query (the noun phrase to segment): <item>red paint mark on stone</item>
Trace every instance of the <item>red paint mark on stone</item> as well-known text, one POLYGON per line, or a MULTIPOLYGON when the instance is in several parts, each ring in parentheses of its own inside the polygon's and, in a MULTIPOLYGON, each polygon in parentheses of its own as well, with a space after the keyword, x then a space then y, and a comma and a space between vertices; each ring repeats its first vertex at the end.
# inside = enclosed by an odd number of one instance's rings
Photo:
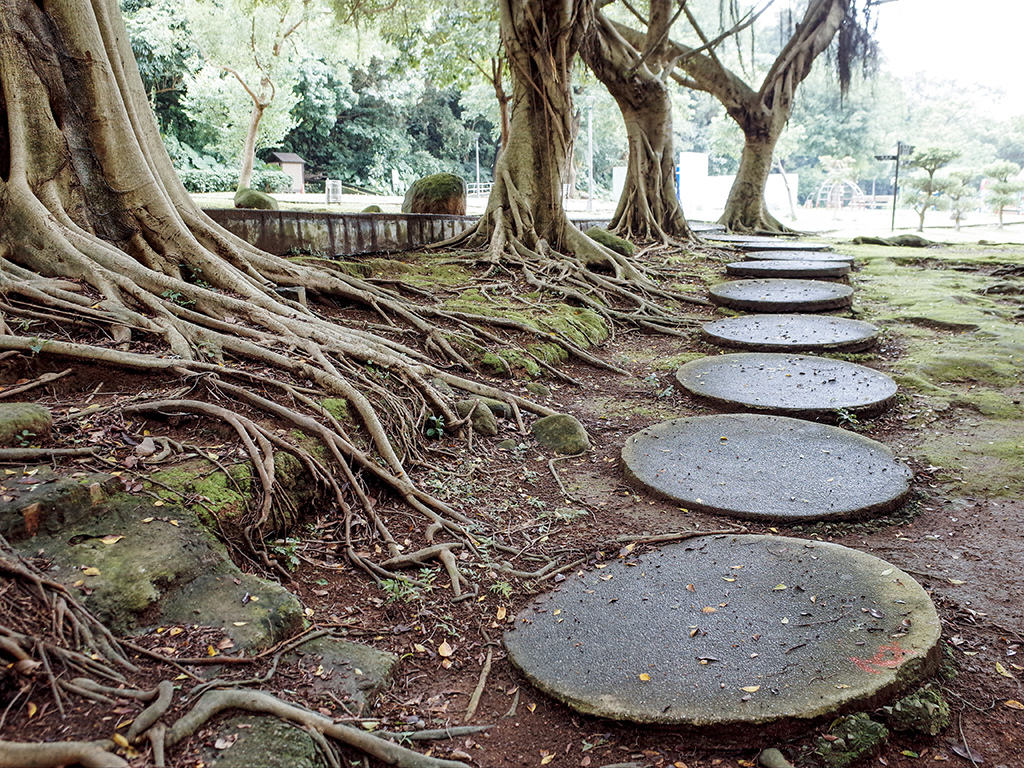
POLYGON ((894 641, 891 645, 880 646, 873 658, 867 660, 856 657, 848 657, 859 669, 872 674, 880 674, 883 669, 892 669, 898 667, 904 660, 907 653, 894 641))

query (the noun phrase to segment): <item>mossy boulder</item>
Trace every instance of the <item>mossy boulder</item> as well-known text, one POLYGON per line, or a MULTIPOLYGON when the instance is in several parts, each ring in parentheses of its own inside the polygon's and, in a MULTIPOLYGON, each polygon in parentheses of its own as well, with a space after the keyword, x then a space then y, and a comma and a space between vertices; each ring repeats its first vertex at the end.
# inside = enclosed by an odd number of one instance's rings
POLYGON ((52 416, 48 409, 40 405, 32 403, 6 403, 0 405, 0 447, 16 447, 26 444, 37 444, 47 438, 52 424, 52 416))
POLYGON ((570 455, 580 454, 591 449, 591 445, 586 431, 582 424, 573 416, 566 414, 556 414, 539 419, 534 424, 532 430, 533 435, 540 445, 557 454, 570 455))
POLYGON ((269 715, 243 714, 215 723, 211 737, 201 749, 202 763, 211 768, 261 768, 265 766, 289 766, 293 768, 327 768, 328 764, 317 741, 303 728, 269 715))
POLYGON ((889 739, 889 731, 885 726, 872 720, 865 712, 841 717, 834 721, 829 729, 829 736, 835 738, 831 740, 818 736, 815 741, 815 751, 820 757, 824 768, 847 768, 878 753, 889 739))
POLYGON ((279 206, 276 200, 268 194, 264 192, 250 188, 242 188, 237 191, 234 196, 234 208, 239 209, 274 210, 278 210, 279 206))
POLYGON ((585 231, 585 234, 597 242, 615 252, 625 256, 633 256, 636 250, 635 245, 603 228, 597 227, 591 227, 585 231))
POLYGON ((402 206, 403 213, 465 215, 467 191, 466 183, 461 177, 448 173, 439 173, 419 179, 412 184, 405 195, 402 206))
POLYGON ((466 418, 472 412, 471 423, 474 431, 482 435, 491 436, 497 435, 498 429, 496 417, 489 407, 479 398, 458 401, 455 405, 456 411, 460 418, 466 418))
POLYGON ((67 478, 44 485, 48 500, 40 499, 30 528, 21 502, 1 505, 2 528, 12 532, 12 545, 26 556, 42 554, 52 562, 48 575, 81 596, 85 606, 118 634, 129 634, 160 624, 204 625, 221 628, 234 642, 236 650, 267 647, 301 630, 304 616, 298 600, 279 585, 242 572, 232 563, 223 545, 203 528, 192 511, 146 497, 113 492, 118 485, 90 478, 88 487, 67 478))
POLYGON ((888 723, 894 730, 911 731, 935 737, 950 724, 950 708, 940 689, 933 685, 927 685, 918 691, 897 701, 894 705, 882 707, 888 723))
POLYGON ((362 213, 383 213, 383 209, 379 205, 373 204, 375 205, 370 205, 361 210, 362 213))
POLYGON ((860 236, 853 238, 852 243, 856 245, 872 245, 889 246, 922 248, 936 245, 936 243, 920 236, 912 234, 904 234, 887 238, 883 238, 875 236, 860 236))
POLYGON ((526 391, 533 397, 544 398, 548 398, 552 396, 551 390, 544 384, 537 382, 528 382, 525 386, 526 391))

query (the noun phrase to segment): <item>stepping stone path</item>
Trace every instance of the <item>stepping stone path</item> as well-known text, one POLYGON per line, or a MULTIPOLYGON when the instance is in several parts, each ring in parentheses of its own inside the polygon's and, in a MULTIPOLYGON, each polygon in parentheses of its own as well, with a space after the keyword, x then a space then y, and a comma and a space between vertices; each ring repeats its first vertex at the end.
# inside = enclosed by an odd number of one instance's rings
POLYGON ((719 345, 758 351, 857 351, 873 346, 880 330, 872 324, 862 321, 825 315, 783 314, 755 314, 715 321, 705 324, 701 329, 708 340, 719 345))
POLYGON ((833 261, 789 260, 771 260, 765 259, 730 263, 726 265, 726 272, 729 276, 780 278, 840 278, 845 276, 851 271, 851 265, 845 262, 833 261))
POLYGON ((849 255, 831 252, 817 251, 810 253, 806 250, 766 250, 758 251, 747 251, 743 257, 748 260, 802 261, 811 259, 817 261, 839 262, 853 265, 854 257, 849 255))
POLYGON ((688 224, 692 232, 701 234, 714 233, 725 233, 726 229, 724 225, 705 221, 688 221, 688 224))
MULTIPOLYGON (((635 557, 622 550, 617 561, 584 571, 528 604, 503 639, 511 660, 536 687, 584 713, 633 722, 690 726, 715 739, 749 746, 751 733, 779 735, 792 726, 808 726, 843 713, 870 710, 892 701, 933 673, 941 656, 939 619, 929 596, 910 576, 878 558, 839 545, 779 536, 732 535, 699 537, 635 557)), ((867 516, 893 510, 909 496, 912 474, 884 445, 849 430, 785 416, 746 413, 680 418, 646 428, 628 438, 622 450, 625 473, 632 482, 681 506, 735 518, 791 522, 867 516)), ((890 378, 869 368, 813 356, 745 353, 708 357, 680 367, 676 377, 689 392, 730 406, 820 416, 840 408, 862 412, 881 409, 895 397, 896 385, 890 378)), ((780 313, 821 311, 851 306, 850 286, 804 279, 744 279, 711 287, 715 304, 769 314, 726 319, 704 325, 704 336, 720 345, 755 350, 856 350, 871 346, 879 332, 873 324, 842 318, 780 313)), ((820 277, 842 276, 827 269, 848 270, 853 258, 820 252, 826 245, 711 234, 707 239, 758 252, 752 262, 728 265, 730 275, 743 267, 777 275, 802 267, 820 277)))
POLYGON ((519 614, 504 640, 510 659, 536 687, 584 713, 627 721, 742 730, 721 735, 743 740, 750 731, 741 727, 773 724, 773 732, 852 709, 870 709, 895 698, 935 670, 941 655, 939 618, 927 594, 913 578, 878 558, 835 544, 777 536, 740 535, 698 538, 635 557, 629 556, 568 580, 557 590, 536 598, 519 614))
POLYGON ((846 285, 810 280, 782 279, 743 279, 711 286, 709 296, 713 303, 731 308, 753 311, 780 312, 792 311, 801 312, 823 311, 848 307, 852 304, 853 289, 846 285))
POLYGON ((622 450, 625 474, 634 484, 686 507, 736 518, 791 522, 857 517, 886 512, 898 506, 909 495, 911 474, 882 443, 837 427, 789 417, 755 414, 727 414, 676 419, 646 428, 628 438, 622 450))
POLYGON ((693 394, 730 408, 740 406, 762 412, 816 418, 833 414, 838 408, 862 414, 881 412, 895 400, 897 384, 886 375, 867 367, 844 361, 811 356, 750 352, 707 357, 687 363, 677 370, 676 378, 685 389, 693 394))

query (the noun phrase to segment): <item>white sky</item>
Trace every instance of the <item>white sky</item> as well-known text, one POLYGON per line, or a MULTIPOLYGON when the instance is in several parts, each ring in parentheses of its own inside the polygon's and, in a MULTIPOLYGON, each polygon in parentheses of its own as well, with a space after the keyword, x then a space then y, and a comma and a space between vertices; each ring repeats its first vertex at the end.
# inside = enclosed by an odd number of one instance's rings
POLYGON ((936 79, 954 79, 966 86, 982 83, 1005 91, 1004 103, 993 105, 994 111, 1009 114, 1024 114, 1024 2, 1020 0, 897 0, 876 7, 878 22, 877 38, 891 72, 901 78, 923 72, 936 79))

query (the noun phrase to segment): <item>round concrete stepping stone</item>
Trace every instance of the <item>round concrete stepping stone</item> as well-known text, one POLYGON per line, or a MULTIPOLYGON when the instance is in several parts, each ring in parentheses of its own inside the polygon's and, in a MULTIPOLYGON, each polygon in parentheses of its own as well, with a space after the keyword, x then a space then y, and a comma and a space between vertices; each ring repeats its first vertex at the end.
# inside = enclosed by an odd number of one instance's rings
POLYGON ((941 657, 939 616, 927 594, 912 577, 876 557, 835 544, 777 536, 739 535, 700 538, 615 562, 567 580, 558 590, 537 597, 519 615, 503 639, 511 660, 535 686, 581 712, 619 720, 717 729, 761 727, 774 733, 842 712, 872 709, 893 700, 933 672, 941 657))
POLYGON ((849 307, 852 303, 853 289, 847 285, 812 280, 780 279, 743 279, 714 285, 709 290, 709 296, 712 302, 718 305, 750 311, 779 312, 802 312, 821 311, 849 307))
POLYGON ((766 259, 728 263, 725 270, 728 275, 744 277, 787 278, 840 278, 850 273, 851 265, 845 262, 798 260, 770 260, 766 259))
POLYGON ((708 241, 727 243, 731 246, 743 250, 773 250, 825 251, 831 247, 826 243, 806 242, 780 238, 738 235, 711 234, 706 236, 708 241))
POLYGON ((706 221, 696 221, 688 220, 688 224, 691 230, 696 233, 706 234, 707 233, 725 233, 726 229, 724 225, 706 221))
POLYGON ((851 264, 856 260, 854 256, 838 253, 820 251, 809 253, 805 250, 767 250, 761 251, 754 250, 744 253, 744 259, 749 260, 797 261, 810 260, 851 264))
POLYGON ((827 416, 840 409, 867 414, 882 411, 894 401, 898 386, 889 376, 870 368, 849 362, 818 357, 764 352, 750 352, 711 356, 689 362, 677 370, 676 377, 683 388, 695 395, 722 405, 792 416, 815 417, 827 416))
POLYGON ((794 521, 854 517, 883 513, 896 507, 909 495, 911 472, 883 444, 838 427, 782 416, 754 414, 727 414, 676 419, 649 427, 629 437, 622 450, 625 474, 638 486, 688 507, 739 518, 794 521))
POLYGON ((872 324, 862 321, 823 315, 781 314, 757 314, 720 320, 705 324, 702 330, 708 340, 722 346, 758 351, 855 351, 867 348, 874 344, 880 331, 872 324))

